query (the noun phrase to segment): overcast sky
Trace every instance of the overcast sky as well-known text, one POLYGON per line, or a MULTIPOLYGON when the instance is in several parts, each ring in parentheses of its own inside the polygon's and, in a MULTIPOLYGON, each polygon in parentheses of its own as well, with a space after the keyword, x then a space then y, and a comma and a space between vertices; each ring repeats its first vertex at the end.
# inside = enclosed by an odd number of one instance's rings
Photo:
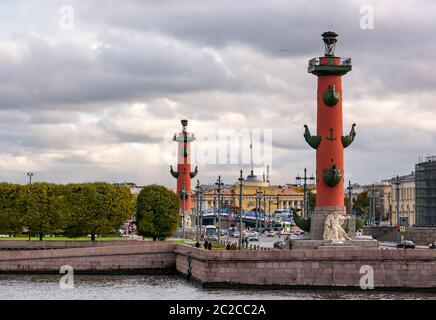
MULTIPOLYGON (((344 134, 348 132, 353 122, 357 123, 357 138, 345 151, 345 179, 365 183, 411 172, 419 156, 436 155, 436 1, 349 1, 285 1, 167 0, 163 1, 115 0, 96 1, 2 1, 0 6, 0 180, 21 183, 27 182, 26 171, 35 171, 35 181, 69 182, 74 181, 131 181, 140 184, 158 183, 172 186, 175 182, 169 173, 169 165, 164 156, 166 133, 179 131, 181 118, 190 119, 189 130, 199 135, 206 130, 246 128, 272 130, 272 182, 279 184, 290 182, 307 167, 310 174, 315 171, 315 151, 306 144, 303 137, 303 124, 307 123, 312 131, 316 131, 316 77, 307 73, 307 60, 323 55, 322 31, 332 30, 339 33, 336 55, 353 59, 353 70, 343 78, 344 134), (361 29, 362 5, 371 5, 374 11, 374 29, 361 29), (73 8, 73 27, 65 21, 64 4, 73 8)), ((235 182, 240 168, 249 171, 249 165, 209 165, 199 165, 200 182, 213 182, 221 172, 225 182, 235 182)), ((257 166, 256 171, 261 176, 263 169, 257 166)))

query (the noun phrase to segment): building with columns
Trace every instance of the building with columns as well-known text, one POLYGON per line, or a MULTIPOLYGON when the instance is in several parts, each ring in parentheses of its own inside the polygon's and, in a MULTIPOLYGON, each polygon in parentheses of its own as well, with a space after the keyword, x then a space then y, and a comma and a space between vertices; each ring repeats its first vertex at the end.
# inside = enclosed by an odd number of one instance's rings
MULTIPOLYGON (((397 195, 395 182, 397 178, 391 178, 368 185, 364 186, 364 190, 368 191, 369 209, 370 224, 379 223, 391 226, 397 226, 397 195)), ((413 171, 410 175, 399 176, 400 185, 399 192, 400 225, 407 226, 413 226, 415 223, 415 175, 413 171)))
MULTIPOLYGON (((256 207, 256 194, 261 193, 260 210, 268 214, 272 214, 279 209, 290 209, 292 208, 299 209, 303 208, 303 201, 304 195, 301 187, 289 184, 285 185, 273 185, 268 181, 258 178, 255 174, 250 174, 244 179, 242 193, 243 197, 242 206, 242 211, 254 211, 256 207)), ((239 208, 240 190, 239 181, 234 182, 236 183, 224 185, 221 190, 221 208, 227 208, 231 213, 239 212, 239 208)), ((203 185, 202 201, 201 206, 202 211, 208 212, 213 211, 214 207, 218 209, 218 194, 217 187, 213 185, 203 185)), ((195 191, 194 189, 192 194, 193 202, 193 210, 196 210, 197 202, 195 191)))
MULTIPOLYGON (((413 171, 411 174, 399 177, 400 186, 399 191, 400 199, 399 197, 400 209, 400 225, 405 226, 412 226, 416 224, 415 211, 415 175, 413 171)), ((392 182, 392 188, 391 192, 392 196, 392 210, 391 225, 393 226, 397 225, 397 193, 395 189, 395 186, 392 182)), ((394 182, 395 178, 392 178, 391 181, 394 182)))

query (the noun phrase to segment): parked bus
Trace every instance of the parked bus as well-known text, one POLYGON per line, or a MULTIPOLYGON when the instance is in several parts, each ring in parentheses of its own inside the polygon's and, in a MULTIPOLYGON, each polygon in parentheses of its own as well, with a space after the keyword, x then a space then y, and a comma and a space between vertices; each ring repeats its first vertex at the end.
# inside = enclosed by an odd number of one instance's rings
POLYGON ((205 239, 212 241, 217 241, 218 239, 218 229, 216 226, 212 225, 208 225, 204 227, 204 231, 205 239))

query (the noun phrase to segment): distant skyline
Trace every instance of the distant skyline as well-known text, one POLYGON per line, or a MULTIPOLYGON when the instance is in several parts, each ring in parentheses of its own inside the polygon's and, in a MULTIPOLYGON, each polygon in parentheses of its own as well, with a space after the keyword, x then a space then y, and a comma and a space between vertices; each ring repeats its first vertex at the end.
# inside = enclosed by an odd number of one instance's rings
MULTIPOLYGON (((336 55, 352 58, 353 70, 343 78, 344 133, 348 133, 352 123, 357 123, 355 141, 345 152, 345 180, 365 184, 412 172, 420 157, 436 155, 436 44, 434 40, 436 3, 430 0, 399 1, 302 1, 218 0, 202 1, 180 0, 148 1, 77 1, 0 1, 0 181, 27 183, 27 171, 35 172, 33 180, 65 183, 85 181, 134 182, 140 185, 154 183, 175 186, 164 157, 164 135, 168 132, 179 132, 181 118, 189 119, 189 131, 198 134, 207 130, 248 128, 272 131, 272 164, 271 181, 275 184, 295 183, 295 177, 307 167, 309 175, 315 172, 315 153, 303 139, 303 125, 308 124, 312 131, 316 126, 316 77, 307 73, 308 60, 324 54, 321 32, 332 30, 339 34, 336 55), (360 9, 364 4, 374 8, 374 29, 361 29, 359 22, 362 16, 360 9), (65 26, 65 4, 73 10, 73 24, 65 26)), ((198 179, 204 184, 213 183, 220 173, 225 183, 235 183, 241 169, 248 175, 251 165, 209 165, 199 165, 198 179)), ((256 174, 262 176, 263 168, 255 167, 256 174)))

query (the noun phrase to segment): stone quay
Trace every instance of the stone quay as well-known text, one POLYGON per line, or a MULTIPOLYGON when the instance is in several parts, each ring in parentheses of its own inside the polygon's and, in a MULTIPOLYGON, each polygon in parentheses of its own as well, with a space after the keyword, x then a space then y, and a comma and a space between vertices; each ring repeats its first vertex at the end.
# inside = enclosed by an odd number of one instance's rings
POLYGON ((19 241, 19 245, 11 241, 1 241, 0 246, 0 273, 46 273, 59 274, 61 266, 68 265, 78 274, 180 274, 205 287, 264 287, 321 288, 339 289, 360 288, 361 271, 363 266, 371 266, 374 271, 374 285, 376 290, 403 289, 436 290, 436 250, 425 249, 407 250, 393 250, 374 248, 357 248, 344 246, 337 248, 281 250, 257 251, 253 250, 235 251, 214 250, 210 251, 169 242, 133 241, 123 240, 104 243, 99 241, 91 245, 87 242, 69 244, 65 242, 63 247, 53 241, 38 242, 34 241, 29 242, 19 241))

